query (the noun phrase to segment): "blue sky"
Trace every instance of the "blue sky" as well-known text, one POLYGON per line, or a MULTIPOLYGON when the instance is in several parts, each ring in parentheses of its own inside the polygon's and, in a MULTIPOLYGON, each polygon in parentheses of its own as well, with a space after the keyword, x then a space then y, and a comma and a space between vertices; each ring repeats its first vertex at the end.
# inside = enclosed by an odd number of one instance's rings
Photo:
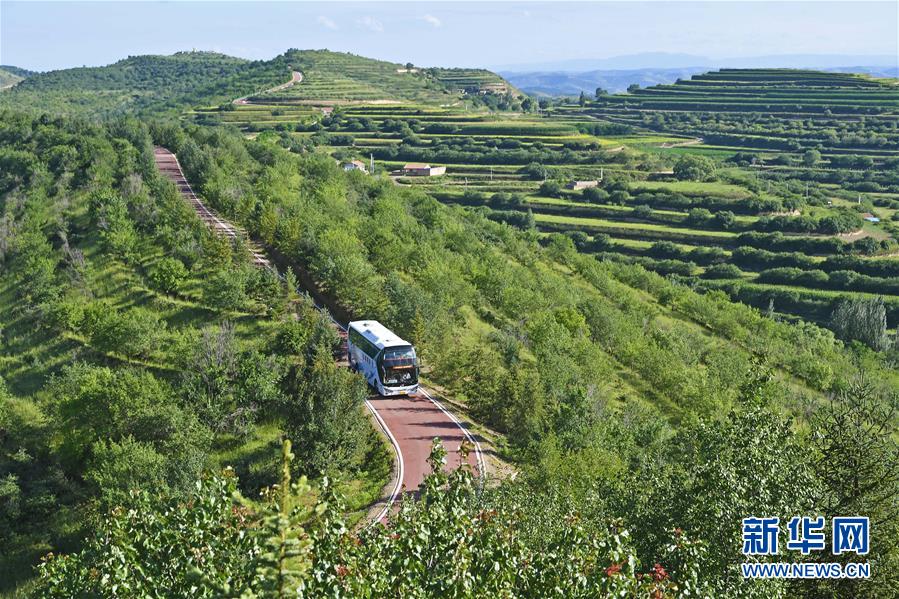
POLYGON ((493 2, 29 2, 0 0, 0 62, 37 70, 107 64, 129 55, 172 52, 189 49, 213 50, 248 58, 270 58, 289 48, 326 48, 426 66, 498 66, 582 58, 599 58, 647 52, 685 53, 718 58, 782 54, 898 55, 899 2, 889 2, 493 2))

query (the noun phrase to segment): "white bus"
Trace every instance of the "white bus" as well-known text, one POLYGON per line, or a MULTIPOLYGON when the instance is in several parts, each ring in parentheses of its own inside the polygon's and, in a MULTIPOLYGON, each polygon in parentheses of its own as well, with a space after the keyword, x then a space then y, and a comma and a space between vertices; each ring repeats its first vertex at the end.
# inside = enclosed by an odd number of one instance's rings
POLYGON ((412 394, 418 390, 418 365, 414 347, 375 320, 351 321, 347 329, 347 349, 350 368, 363 374, 371 386, 375 388, 379 394, 386 396, 412 394))

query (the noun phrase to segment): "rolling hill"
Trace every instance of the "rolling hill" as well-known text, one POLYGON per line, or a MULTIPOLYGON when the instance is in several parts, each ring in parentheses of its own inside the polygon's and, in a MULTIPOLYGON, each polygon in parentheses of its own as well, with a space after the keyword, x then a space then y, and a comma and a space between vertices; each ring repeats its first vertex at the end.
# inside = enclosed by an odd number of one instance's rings
POLYGON ((0 106, 64 113, 93 114, 133 113, 142 110, 158 111, 178 108, 197 102, 217 102, 271 87, 287 77, 275 62, 255 62, 211 52, 180 52, 170 56, 133 56, 104 67, 86 67, 51 71, 31 76, 22 84, 0 95, 0 106))
MULTIPOLYGON (((458 101, 463 96, 477 97, 489 93, 520 93, 498 75, 482 69, 408 69, 403 65, 326 50, 291 50, 268 61, 252 61, 211 52, 180 52, 170 56, 147 55, 130 57, 107 66, 66 69, 36 74, 0 95, 0 107, 32 109, 66 114, 129 114, 141 111, 157 112, 175 110, 194 105, 216 105, 238 97, 264 98, 268 101, 298 102, 369 101, 412 101, 426 103, 445 103, 458 101), (304 76, 302 84, 274 91, 273 88, 289 79, 291 70, 300 70, 304 76)), ((10 83, 18 83, 20 75, 9 73, 10 83)))
POLYGON ((291 50, 274 60, 286 64, 289 68, 302 72, 304 77, 302 84, 256 96, 259 100, 304 103, 337 102, 391 102, 410 101, 426 103, 445 103, 458 100, 460 96, 492 93, 519 92, 497 74, 481 69, 424 68, 372 59, 352 54, 320 50, 291 50))

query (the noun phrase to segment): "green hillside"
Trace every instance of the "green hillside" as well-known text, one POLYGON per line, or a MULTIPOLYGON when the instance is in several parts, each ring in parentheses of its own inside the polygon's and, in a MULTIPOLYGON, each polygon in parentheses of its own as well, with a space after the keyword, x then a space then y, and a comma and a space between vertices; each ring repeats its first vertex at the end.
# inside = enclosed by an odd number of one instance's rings
POLYGON ((289 79, 289 73, 277 62, 254 62, 210 52, 182 52, 169 56, 136 56, 102 67, 86 67, 44 72, 30 77, 22 84, 0 95, 0 107, 80 114, 112 114, 175 109, 198 102, 217 103, 273 86, 289 79))
POLYGON ((344 472, 340 486, 350 494, 352 519, 361 517, 386 481, 389 459, 360 407, 368 388, 331 359, 339 339, 319 313, 286 291, 272 272, 252 266, 246 244, 216 238, 156 169, 148 129, 135 120, 112 127, 92 126, 79 120, 47 119, 0 113, 0 213, 5 224, 0 235, 0 531, 0 595, 5 596, 20 581, 35 575, 31 568, 46 552, 74 548, 94 523, 88 515, 99 507, 126 501, 132 487, 179 492, 192 487, 204 470, 231 467, 240 475, 246 497, 258 497, 260 488, 276 482, 281 435, 304 440, 306 451, 297 443, 298 466, 312 476, 326 468, 323 462, 312 463, 313 454, 328 456, 328 473, 344 472), (354 449, 340 458, 317 446, 316 433, 300 431, 308 417, 297 406, 322 394, 326 402, 340 396, 355 408, 341 411, 343 443, 354 436, 354 449), (314 377, 328 385, 315 391, 314 377))
MULTIPOLYGON (((507 106, 506 92, 519 93, 496 74, 481 69, 407 69, 404 65, 324 50, 291 50, 268 61, 250 61, 211 52, 180 52, 170 56, 134 56, 107 66, 66 69, 34 74, 23 84, 5 90, 0 96, 0 107, 74 114, 104 115, 170 111, 190 106, 227 104, 235 98, 249 96, 250 100, 282 103, 386 102, 409 101, 423 103, 456 103, 463 99, 470 105, 507 106), (291 69, 303 73, 303 83, 276 91, 266 91, 290 80, 291 69)), ((0 71, 0 88, 19 82, 20 75, 0 71)))
POLYGON ((324 50, 292 50, 275 60, 287 62, 292 69, 302 71, 304 78, 302 83, 274 93, 261 94, 253 99, 265 101, 317 102, 374 102, 409 101, 427 103, 453 103, 464 95, 477 96, 481 93, 504 93, 514 89, 496 74, 480 69, 428 69, 324 50))

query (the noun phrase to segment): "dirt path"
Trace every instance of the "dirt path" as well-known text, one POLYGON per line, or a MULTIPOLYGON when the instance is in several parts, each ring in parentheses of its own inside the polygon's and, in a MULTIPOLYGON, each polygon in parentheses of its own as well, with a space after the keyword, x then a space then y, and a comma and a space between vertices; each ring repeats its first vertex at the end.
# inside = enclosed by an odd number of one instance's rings
MULTIPOLYGON (((271 93, 281 91, 290 87, 303 81, 303 74, 298 71, 293 71, 291 79, 287 82, 266 90, 261 93, 271 93)), ((240 98, 235 99, 232 103, 236 105, 246 105, 256 103, 249 100, 249 96, 245 96, 240 98)))
POLYGON ((703 138, 696 138, 687 141, 674 143, 666 142, 663 143, 658 147, 663 148, 670 148, 681 147, 699 144, 703 142, 703 138))
MULTIPOLYGON (((365 402, 374 420, 394 449, 396 462, 390 479, 377 502, 370 507, 369 518, 371 522, 383 521, 404 492, 416 495, 421 483, 431 469, 427 463, 433 439, 440 438, 447 452, 446 469, 458 467, 462 461, 460 449, 464 440, 472 447, 467 460, 478 476, 486 477, 487 469, 479 437, 470 433, 461 421, 441 404, 427 389, 423 388, 415 395, 404 397, 372 397, 365 402)), ((185 177, 175 154, 164 148, 156 147, 153 152, 157 168, 176 185, 183 198, 193 207, 199 217, 219 234, 232 240, 239 235, 246 238, 245 233, 207 208, 194 192, 185 177)), ((345 326, 333 318, 325 307, 319 306, 331 319, 344 341, 341 355, 336 356, 339 362, 346 366, 345 326)), ((254 264, 261 267, 273 268, 268 258, 259 248, 250 243, 254 264)))

